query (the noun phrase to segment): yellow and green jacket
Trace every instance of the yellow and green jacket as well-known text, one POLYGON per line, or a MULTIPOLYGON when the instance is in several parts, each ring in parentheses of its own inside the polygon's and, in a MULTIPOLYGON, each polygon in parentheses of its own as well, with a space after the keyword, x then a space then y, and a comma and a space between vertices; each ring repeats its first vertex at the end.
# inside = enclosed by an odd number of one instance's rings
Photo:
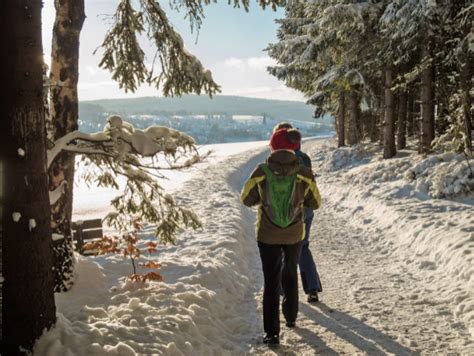
POLYGON ((321 202, 320 194, 312 173, 310 169, 300 164, 299 160, 292 151, 286 150, 275 150, 268 158, 266 162, 271 171, 276 175, 284 176, 296 174, 295 190, 293 196, 291 209, 294 211, 294 218, 292 223, 286 228, 282 228, 274 224, 269 217, 270 215, 270 210, 267 203, 267 196, 266 177, 263 169, 258 165, 249 178, 245 183, 241 193, 241 201, 247 206, 258 206, 258 213, 256 227, 256 235, 259 242, 270 244, 293 244, 303 240, 305 235, 303 219, 304 219, 304 207, 314 209, 320 208, 321 202))

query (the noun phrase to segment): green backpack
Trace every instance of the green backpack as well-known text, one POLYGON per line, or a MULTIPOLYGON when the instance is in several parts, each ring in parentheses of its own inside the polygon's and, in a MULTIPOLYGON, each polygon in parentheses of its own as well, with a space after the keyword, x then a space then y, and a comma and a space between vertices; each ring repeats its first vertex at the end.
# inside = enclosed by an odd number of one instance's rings
POLYGON ((267 185, 267 199, 266 203, 268 210, 267 212, 271 221, 276 225, 282 228, 288 227, 294 219, 294 215, 290 211, 296 183, 296 174, 285 176, 280 176, 274 175, 272 171, 269 168, 267 164, 261 164, 260 166, 266 175, 267 185))

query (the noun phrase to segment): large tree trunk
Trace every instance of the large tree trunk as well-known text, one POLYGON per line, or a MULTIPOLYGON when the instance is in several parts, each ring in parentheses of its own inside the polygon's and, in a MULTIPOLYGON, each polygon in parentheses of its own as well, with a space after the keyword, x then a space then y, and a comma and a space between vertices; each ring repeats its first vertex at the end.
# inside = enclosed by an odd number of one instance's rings
POLYGON ((397 122, 398 126, 397 139, 397 149, 400 150, 406 148, 406 137, 407 127, 406 123, 407 115, 407 94, 405 90, 402 90, 399 95, 398 119, 397 122))
MULTIPOLYGON (((85 17, 83 0, 67 0, 61 1, 55 0, 56 16, 53 32, 51 67, 51 84, 50 115, 51 124, 47 126, 50 130, 49 136, 55 140, 78 128, 78 102, 77 85, 79 74, 79 37, 85 17)), ((53 241, 55 279, 55 292, 67 291, 73 284, 73 243, 71 229, 75 155, 64 151, 55 160, 49 170, 49 189, 54 190, 65 180, 67 183, 64 195, 55 203, 51 207, 51 227, 54 233, 65 237, 53 241)))
POLYGON ((2 246, 2 355, 15 355, 31 349, 36 339, 55 322, 55 310, 53 286, 49 200, 46 167, 46 151, 45 122, 43 100, 43 71, 41 25, 42 0, 5 0, 0 3, 0 32, 2 36, 3 60, 0 70, 1 93, 2 103, 0 107, 1 127, 0 132, 2 145, 0 165, 1 182, 2 186, 0 190, 2 218, 1 230, 2 246))
POLYGON ((345 145, 345 125, 344 121, 345 111, 345 101, 344 97, 345 95, 343 91, 342 90, 339 94, 339 104, 337 116, 338 142, 338 147, 346 146, 345 145))
POLYGON ((462 96, 461 96, 464 121, 465 139, 465 146, 467 151, 469 151, 472 157, 472 127, 471 104, 471 99, 470 92, 472 84, 472 66, 470 60, 461 67, 461 79, 460 83, 462 96))
POLYGON ((395 128, 394 105, 394 95, 391 89, 392 85, 393 77, 392 70, 388 68, 385 72, 385 106, 384 129, 384 149, 383 158, 389 158, 394 157, 396 153, 395 140, 395 128))
POLYGON ((349 112, 348 143, 350 145, 354 145, 359 142, 358 123, 359 119, 360 121, 359 114, 359 96, 357 90, 354 88, 352 88, 349 93, 349 112))
MULTIPOLYGON (((421 138, 420 153, 429 153, 431 150, 431 144, 435 137, 434 95, 434 69, 433 65, 431 65, 422 72, 421 81, 421 117, 422 115, 421 124, 421 138)), ((430 56, 430 52, 428 48, 425 48, 423 57, 430 56)))

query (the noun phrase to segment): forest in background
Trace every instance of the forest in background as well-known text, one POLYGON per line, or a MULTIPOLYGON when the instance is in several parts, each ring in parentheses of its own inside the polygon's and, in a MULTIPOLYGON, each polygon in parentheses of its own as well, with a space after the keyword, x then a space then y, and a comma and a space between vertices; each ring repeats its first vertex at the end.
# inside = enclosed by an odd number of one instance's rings
POLYGON ((474 35, 472 25, 474 17, 474 6, 471 1, 423 1, 403 0, 369 1, 344 1, 323 0, 319 1, 287 1, 285 18, 279 20, 278 42, 268 46, 268 54, 277 61, 279 65, 269 68, 270 73, 284 81, 286 85, 303 93, 310 103, 318 107, 318 114, 330 113, 336 117, 339 146, 356 144, 365 139, 380 141, 384 148, 384 158, 394 157, 398 149, 405 148, 407 136, 418 138, 420 152, 428 153, 435 149, 464 152, 472 158, 472 69, 474 46, 474 35))

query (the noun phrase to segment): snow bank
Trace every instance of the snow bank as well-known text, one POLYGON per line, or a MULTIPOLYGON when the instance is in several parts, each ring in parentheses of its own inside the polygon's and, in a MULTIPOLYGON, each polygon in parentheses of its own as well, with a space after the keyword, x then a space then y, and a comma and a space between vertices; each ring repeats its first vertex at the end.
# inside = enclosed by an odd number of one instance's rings
MULTIPOLYGON (((373 147, 372 150, 364 149, 360 146, 351 147, 342 147, 335 150, 326 150, 324 155, 320 154, 313 159, 317 160, 322 161, 321 168, 325 171, 330 171, 330 172, 339 170, 343 168, 350 168, 354 166, 359 165, 364 162, 368 162, 370 159, 374 149, 373 147)), ((329 147, 325 145, 326 149, 329 147)))
POLYGON ((474 163, 471 159, 469 164, 463 154, 456 154, 451 152, 439 154, 433 154, 427 157, 423 157, 412 150, 402 150, 397 157, 389 160, 382 160, 380 148, 377 144, 366 144, 353 147, 345 147, 328 150, 328 146, 315 157, 321 171, 331 172, 359 167, 348 173, 346 179, 358 184, 370 184, 391 181, 405 181, 408 185, 406 190, 436 198, 474 197, 474 163))
MULTIPOLYGON (((320 146, 304 147, 313 159, 314 169, 321 177, 318 182, 327 209, 333 209, 347 218, 355 228, 363 231, 373 248, 383 249, 383 253, 392 254, 420 272, 425 278, 424 284, 439 292, 440 303, 449 306, 456 317, 465 322, 474 338, 474 182, 467 163, 463 156, 450 153, 435 154, 424 157, 409 149, 400 151, 395 158, 383 161, 381 148, 370 144, 338 149, 331 143, 320 146), (450 199, 437 199, 445 197, 450 199)), ((423 290, 412 291, 422 297, 423 290)))
MULTIPOLYGON (((243 207, 239 200, 240 185, 258 162, 262 161, 267 153, 265 148, 258 148, 250 152, 242 153, 208 167, 204 171, 188 181, 180 190, 176 200, 189 203, 204 222, 202 231, 186 231, 179 237, 177 246, 161 246, 153 256, 143 256, 142 262, 153 259, 162 265, 161 272, 165 279, 165 283, 151 282, 143 284, 124 280, 123 276, 131 273, 130 263, 119 256, 78 257, 76 283, 70 292, 56 295, 58 321, 55 327, 43 335, 34 348, 35 355, 88 355, 101 354, 124 355, 147 354, 182 355, 242 354, 248 352, 252 343, 248 336, 261 333, 261 322, 254 295, 261 286, 258 254, 252 224, 243 225, 242 221, 252 221, 254 213, 243 207)), ((142 244, 151 239, 152 229, 143 234, 142 244)))
MULTIPOLYGON (((176 187, 177 201, 185 201, 193 207, 204 222, 202 231, 184 231, 178 240, 178 246, 161 246, 156 254, 142 256, 141 262, 152 260, 160 262, 165 282, 134 283, 123 280, 131 271, 130 263, 120 256, 78 257, 76 282, 71 292, 56 295, 58 321, 55 328, 45 333, 35 346, 35 354, 85 355, 104 354, 131 355, 142 354, 189 355, 237 355, 259 352, 258 341, 261 334, 261 312, 259 304, 262 282, 257 248, 254 238, 254 213, 243 207, 238 198, 241 185, 254 166, 266 156, 265 147, 253 145, 253 152, 237 150, 232 158, 217 154, 216 164, 196 165, 193 175, 188 176, 176 187)), ((379 256, 387 256, 417 281, 404 297, 426 304, 430 313, 455 315, 460 324, 467 323, 474 337, 474 219, 473 208, 474 198, 469 190, 470 178, 466 176, 465 162, 457 155, 435 155, 424 158, 409 150, 405 150, 392 160, 382 160, 379 147, 370 145, 335 150, 333 145, 314 142, 304 143, 303 148, 312 157, 325 210, 349 223, 340 231, 336 225, 334 233, 355 229, 354 237, 364 236, 364 245, 379 256), (443 194, 451 199, 434 199, 443 194)), ((326 325, 320 325, 325 340, 334 340, 331 329, 324 334, 326 325)), ((143 245, 152 238, 152 228, 143 233, 143 245)), ((401 271, 396 283, 405 283, 404 275, 401 271)), ((440 327, 456 328, 457 321, 440 327)), ((334 251, 342 251, 348 246, 334 246, 334 251)), ((314 332, 314 320, 310 320, 309 331, 314 332)), ((372 318, 380 318, 376 311, 371 311, 372 318)), ((169 172, 179 180, 179 172, 169 172)), ((305 346, 297 350, 312 350, 305 346)), ((289 333, 288 340, 293 340, 293 334, 289 333)), ((366 262, 371 258, 363 255, 366 262)), ((420 331, 424 330, 420 320, 420 331)))
POLYGON ((405 176, 406 179, 411 182, 416 182, 416 190, 420 191, 423 190, 428 193, 431 197, 436 198, 454 197, 466 195, 474 195, 474 162, 468 162, 462 154, 446 153, 442 154, 434 155, 422 160, 409 169, 405 176))

